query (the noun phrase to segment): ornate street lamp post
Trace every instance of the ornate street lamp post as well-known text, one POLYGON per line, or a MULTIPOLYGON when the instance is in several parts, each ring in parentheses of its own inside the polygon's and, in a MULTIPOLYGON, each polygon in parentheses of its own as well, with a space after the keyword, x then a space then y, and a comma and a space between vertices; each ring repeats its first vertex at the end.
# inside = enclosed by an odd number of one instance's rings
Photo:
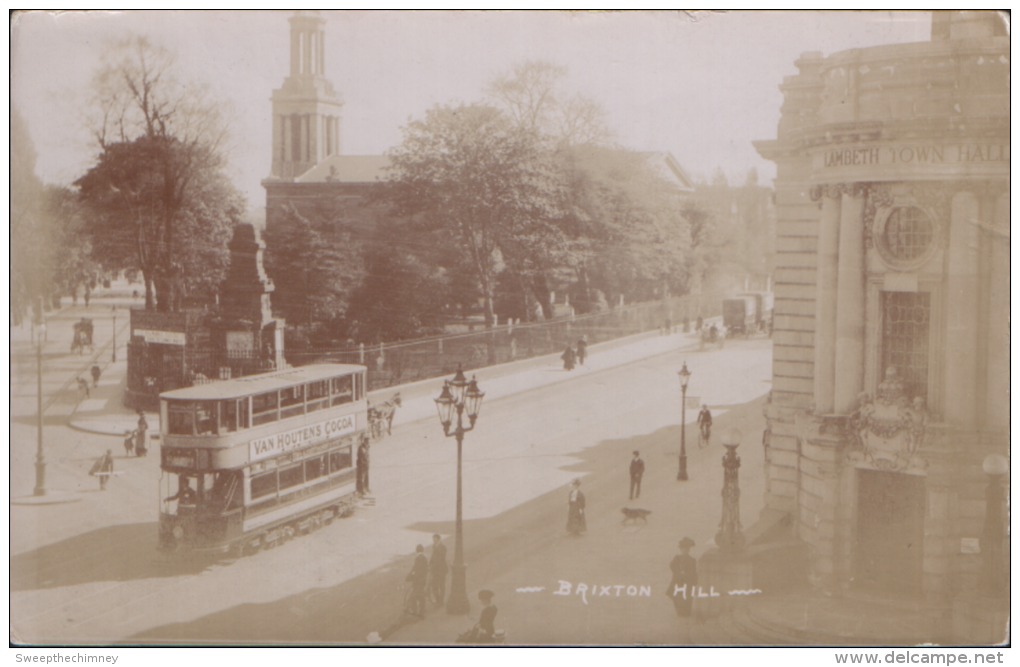
POLYGON ((983 469, 990 479, 986 492, 986 509, 984 527, 980 540, 980 547, 983 558, 982 567, 982 583, 986 593, 999 596, 1009 589, 1004 584, 1001 574, 1003 570, 1003 557, 1002 548, 1004 535, 1002 510, 1004 495, 1001 480, 1008 471, 1008 461, 1000 455, 989 455, 983 462, 983 469))
POLYGON ((715 538, 716 545, 723 551, 738 551, 742 549, 745 543, 739 516, 739 499, 740 495, 738 473, 740 466, 740 457, 736 455, 736 450, 740 443, 742 436, 741 432, 735 428, 730 428, 722 435, 722 442, 727 451, 722 460, 724 471, 724 482, 722 492, 723 506, 719 530, 715 538))
POLYGON ((682 393, 681 443, 677 481, 688 481, 687 466, 687 459, 685 443, 686 425, 686 393, 689 380, 691 374, 684 361, 682 369, 678 373, 680 381, 682 393))
POLYGON ((443 426, 444 434, 448 437, 455 437, 457 442, 457 480, 455 550, 450 593, 446 608, 449 614, 467 614, 469 609, 466 585, 466 569, 463 556, 462 495, 462 451, 463 435, 474 428, 484 394, 479 388, 474 377, 469 383, 459 367, 457 372, 452 380, 446 381, 439 397, 435 399, 440 420, 443 426), (466 413, 470 425, 466 429, 463 424, 463 418, 466 413), (456 426, 452 431, 454 412, 456 416, 456 426))
POLYGON ((42 348, 46 333, 46 326, 43 322, 37 332, 37 452, 35 465, 36 471, 36 480, 33 495, 38 496, 46 496, 45 481, 46 465, 43 446, 43 409, 42 376, 42 348))

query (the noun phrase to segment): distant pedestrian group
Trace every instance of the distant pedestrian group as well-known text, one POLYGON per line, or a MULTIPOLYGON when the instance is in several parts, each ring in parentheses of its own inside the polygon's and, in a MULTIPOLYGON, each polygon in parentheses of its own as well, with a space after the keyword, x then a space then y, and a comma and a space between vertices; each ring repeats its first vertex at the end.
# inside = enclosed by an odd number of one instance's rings
POLYGON ((566 347, 564 351, 561 355, 564 369, 571 372, 578 364, 584 365, 587 354, 587 337, 583 336, 576 342, 576 349, 569 344, 566 347))

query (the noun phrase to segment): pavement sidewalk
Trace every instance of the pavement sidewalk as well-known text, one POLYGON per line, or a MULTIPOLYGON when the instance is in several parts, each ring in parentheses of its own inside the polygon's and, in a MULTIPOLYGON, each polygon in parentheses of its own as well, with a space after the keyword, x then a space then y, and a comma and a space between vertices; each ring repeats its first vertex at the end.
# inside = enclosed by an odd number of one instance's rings
MULTIPOLYGON (((611 368, 679 349, 696 349, 699 344, 696 333, 674 333, 664 336, 658 332, 649 332, 591 345, 584 365, 579 365, 572 371, 565 371, 557 353, 489 367, 464 370, 468 377, 476 377, 488 401, 569 380, 581 375, 611 368)), ((92 391, 90 397, 80 402, 69 419, 69 427, 82 432, 121 437, 136 426, 138 413, 123 406, 121 402, 127 374, 126 354, 119 356, 118 362, 106 364, 98 389, 92 391)), ((444 378, 439 377, 370 392, 369 400, 385 400, 397 392, 401 393, 402 405, 396 412, 394 426, 410 423, 435 415, 434 398, 439 394, 444 378)), ((159 437, 159 414, 149 412, 146 416, 152 437, 159 437)))

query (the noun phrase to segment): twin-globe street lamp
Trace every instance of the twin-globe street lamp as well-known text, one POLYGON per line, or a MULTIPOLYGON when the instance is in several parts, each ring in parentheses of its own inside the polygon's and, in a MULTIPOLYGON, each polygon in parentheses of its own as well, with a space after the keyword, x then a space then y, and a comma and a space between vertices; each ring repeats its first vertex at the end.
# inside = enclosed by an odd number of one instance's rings
POLYGON ((682 391, 682 408, 681 431, 681 443, 677 481, 684 481, 688 480, 687 467, 687 458, 685 444, 686 422, 686 393, 689 380, 692 374, 688 369, 684 361, 682 369, 678 372, 682 391))
POLYGON ((474 428, 484 394, 479 388, 475 377, 469 383, 459 367, 454 378, 445 382, 441 393, 435 401, 444 432, 447 437, 455 437, 457 441, 457 480, 455 551, 452 573, 451 589, 446 608, 449 614, 467 614, 469 609, 466 585, 466 569, 463 558, 462 498, 462 449, 463 435, 474 428), (469 421, 469 425, 466 429, 462 422, 465 412, 469 421), (451 431, 454 413, 456 413, 456 428, 451 431))

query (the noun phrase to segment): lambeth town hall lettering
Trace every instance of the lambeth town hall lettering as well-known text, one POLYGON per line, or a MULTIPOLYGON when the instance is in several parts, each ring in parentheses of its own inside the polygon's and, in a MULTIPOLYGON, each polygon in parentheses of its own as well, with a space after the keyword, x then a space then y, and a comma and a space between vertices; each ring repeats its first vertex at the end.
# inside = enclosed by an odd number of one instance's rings
POLYGON ((988 162, 1010 162, 1010 148, 1007 143, 976 144, 903 144, 869 147, 847 147, 828 150, 823 153, 823 164, 825 168, 871 165, 975 163, 988 162))

